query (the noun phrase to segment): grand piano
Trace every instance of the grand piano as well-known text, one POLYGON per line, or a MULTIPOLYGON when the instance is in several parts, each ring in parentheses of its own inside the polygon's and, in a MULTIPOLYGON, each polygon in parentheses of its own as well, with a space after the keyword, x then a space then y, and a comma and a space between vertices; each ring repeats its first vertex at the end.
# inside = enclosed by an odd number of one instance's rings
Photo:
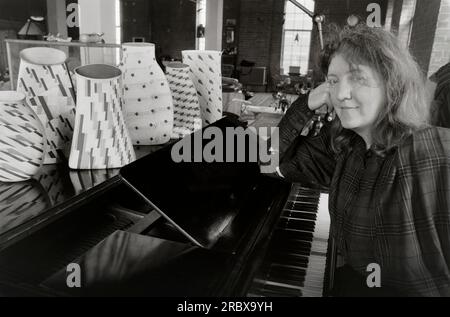
MULTIPOLYGON (((0 185, 0 296, 248 296, 253 297, 276 296, 327 296, 333 281, 334 255, 328 237, 329 223, 326 190, 291 183, 260 173, 257 164, 252 162, 232 163, 213 163, 197 162, 176 164, 170 158, 172 143, 165 146, 136 148, 139 160, 119 170, 78 171, 70 170, 62 164, 44 166, 32 181, 0 185), (80 287, 72 283, 74 266, 80 273, 80 287)), ((213 124, 221 129, 239 126, 240 122, 234 119, 225 118, 213 124)))

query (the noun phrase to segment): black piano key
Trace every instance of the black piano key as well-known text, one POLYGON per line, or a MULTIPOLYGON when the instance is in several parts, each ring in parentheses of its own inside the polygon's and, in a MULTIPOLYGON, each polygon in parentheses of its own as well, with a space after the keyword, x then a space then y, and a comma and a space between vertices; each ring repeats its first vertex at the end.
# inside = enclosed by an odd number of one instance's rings
POLYGON ((279 224, 278 227, 286 228, 290 229, 301 230, 305 231, 314 232, 315 224, 315 223, 311 221, 292 219, 280 218, 279 224))
POLYGON ((291 285, 293 287, 297 287, 299 288, 305 286, 305 282, 306 270, 296 270, 285 268, 272 268, 267 277, 267 281, 269 281, 287 285, 291 285))
POLYGON ((285 236, 275 236, 274 235, 272 243, 275 248, 289 249, 293 249, 304 248, 310 250, 312 241, 311 239, 302 239, 294 238, 292 237, 288 238, 285 236))
POLYGON ((307 241, 312 241, 313 239, 313 232, 302 231, 294 230, 288 230, 284 228, 277 228, 275 231, 274 237, 279 235, 280 239, 297 239, 307 241))
POLYGON ((317 215, 316 213, 312 213, 300 211, 294 211, 286 209, 284 209, 281 216, 295 219, 302 219, 311 220, 315 220, 317 219, 317 215))
POLYGON ((312 205, 317 205, 319 200, 318 198, 303 196, 298 196, 294 197, 290 197, 286 202, 286 205, 293 204, 291 203, 296 203, 312 205))
POLYGON ((307 266, 309 262, 309 257, 296 254, 288 254, 280 252, 274 252, 269 255, 268 260, 269 260, 273 263, 277 264, 278 263, 283 264, 287 266, 300 267, 307 267, 307 266))
POLYGON ((312 203, 317 204, 319 199, 319 197, 314 197, 303 195, 305 196, 298 195, 297 196, 293 196, 289 197, 287 203, 291 202, 295 202, 312 203))
POLYGON ((279 245, 277 246, 273 246, 280 248, 279 253, 292 255, 295 256, 310 256, 311 254, 311 252, 310 247, 309 249, 307 245, 300 245, 297 247, 287 247, 281 248, 281 246, 279 245))
POLYGON ((317 212, 317 204, 296 203, 293 202, 286 204, 285 209, 289 209, 293 210, 304 211, 317 212))

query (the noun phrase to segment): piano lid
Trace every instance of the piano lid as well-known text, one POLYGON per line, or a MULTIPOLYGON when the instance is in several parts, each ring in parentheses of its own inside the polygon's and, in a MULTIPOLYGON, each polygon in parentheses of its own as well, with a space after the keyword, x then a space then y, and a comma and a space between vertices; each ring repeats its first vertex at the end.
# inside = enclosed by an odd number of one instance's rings
POLYGON ((152 154, 144 157, 122 168, 120 174, 124 181, 149 203, 184 235, 196 245, 206 248, 210 248, 214 245, 234 219, 240 210, 248 208, 260 176, 258 163, 249 155, 257 139, 254 134, 249 137, 247 145, 241 148, 245 153, 244 162, 236 162, 236 157, 238 142, 232 142, 231 136, 226 133, 227 127, 232 128, 240 127, 241 122, 226 117, 207 127, 183 138, 183 139, 152 154), (209 161, 205 157, 211 146, 210 140, 214 140, 218 146, 215 153, 226 161, 227 155, 233 154, 234 162, 209 161), (215 136, 202 141, 203 132, 212 127, 216 128, 215 136), (185 155, 185 161, 175 162, 174 157, 180 153, 185 155), (178 151, 181 144, 185 146, 183 151, 178 151))

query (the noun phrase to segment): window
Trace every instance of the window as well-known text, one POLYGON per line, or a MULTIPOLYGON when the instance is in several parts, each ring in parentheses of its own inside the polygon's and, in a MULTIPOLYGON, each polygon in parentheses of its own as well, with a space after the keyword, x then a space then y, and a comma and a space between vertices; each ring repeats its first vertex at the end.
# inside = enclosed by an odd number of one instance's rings
MULTIPOLYGON (((285 11, 285 20, 283 28, 283 36, 281 58, 281 74, 288 74, 290 71, 290 67, 294 67, 291 69, 297 69, 300 67, 300 74, 306 74, 308 70, 308 66, 310 47, 311 34, 313 26, 313 22, 312 18, 288 0, 286 0, 285 11)), ((314 0, 296 0, 311 11, 314 10, 314 0)))
POLYGON ((205 48, 205 30, 204 32, 206 25, 206 0, 199 0, 197 2, 196 33, 196 49, 199 50, 204 50, 205 48))
MULTIPOLYGON (((121 44, 121 12, 120 8, 121 4, 120 0, 115 0, 115 28, 116 34, 115 38, 116 40, 116 44, 121 44)), ((118 65, 120 62, 120 58, 121 58, 120 54, 120 50, 118 47, 116 50, 116 64, 118 65)))

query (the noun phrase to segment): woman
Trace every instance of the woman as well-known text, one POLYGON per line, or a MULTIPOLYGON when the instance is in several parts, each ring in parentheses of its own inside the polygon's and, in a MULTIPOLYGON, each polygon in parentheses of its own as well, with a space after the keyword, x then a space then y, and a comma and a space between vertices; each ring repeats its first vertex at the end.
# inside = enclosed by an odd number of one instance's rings
POLYGON ((390 291, 381 294, 432 296, 450 295, 450 134, 449 130, 427 126, 427 110, 424 84, 417 65, 407 51, 401 48, 393 35, 381 29, 361 25, 341 31, 336 41, 328 45, 327 80, 310 93, 306 103, 291 107, 280 123, 280 159, 279 174, 291 181, 309 181, 330 188, 329 207, 332 222, 331 234, 346 265, 342 272, 354 271, 361 290, 368 289, 366 284, 367 268, 373 262, 381 267, 381 287, 390 291), (330 123, 326 123, 318 135, 303 137, 300 133, 315 111, 325 105, 338 116, 330 123))
POLYGON ((427 86, 429 94, 432 104, 430 114, 431 112, 431 121, 434 125, 443 127, 450 128, 450 62, 441 67, 433 74, 432 74, 427 82, 427 86))

